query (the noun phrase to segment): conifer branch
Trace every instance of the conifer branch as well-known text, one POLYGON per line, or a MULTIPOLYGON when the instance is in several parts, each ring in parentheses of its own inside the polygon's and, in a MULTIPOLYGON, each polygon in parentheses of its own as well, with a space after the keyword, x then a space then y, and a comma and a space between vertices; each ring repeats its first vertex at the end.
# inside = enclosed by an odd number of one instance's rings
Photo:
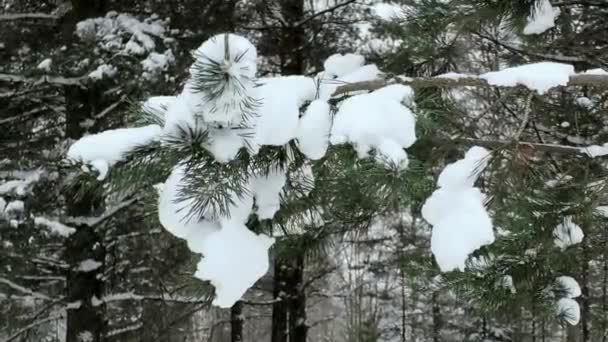
MULTIPOLYGON (((412 78, 400 77, 389 80, 377 80, 357 82, 346 84, 339 86, 333 94, 333 98, 347 95, 354 92, 373 91, 392 84, 402 84, 421 89, 435 87, 441 88, 472 87, 493 87, 506 88, 502 86, 495 86, 490 84, 484 79, 474 76, 466 76, 457 79, 451 78, 436 77, 432 78, 412 78)), ((608 74, 604 75, 588 74, 579 74, 570 76, 568 86, 587 86, 604 87, 608 88, 608 74)))

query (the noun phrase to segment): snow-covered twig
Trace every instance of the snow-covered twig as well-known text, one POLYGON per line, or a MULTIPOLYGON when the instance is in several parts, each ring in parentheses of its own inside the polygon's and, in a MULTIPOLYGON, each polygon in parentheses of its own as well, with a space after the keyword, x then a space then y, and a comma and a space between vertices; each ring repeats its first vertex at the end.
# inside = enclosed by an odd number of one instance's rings
MULTIPOLYGON (((333 94, 334 98, 348 95, 349 93, 365 91, 373 91, 392 84, 402 84, 410 86, 414 88, 427 88, 432 87, 451 88, 468 86, 475 87, 495 87, 487 82, 485 79, 473 76, 467 76, 458 78, 445 78, 441 77, 429 78, 397 78, 389 80, 376 80, 350 83, 339 86, 333 94)), ((587 86, 608 87, 608 75, 586 74, 577 74, 569 77, 568 86, 587 86)))
POLYGON ((519 139, 521 135, 525 129, 528 124, 530 115, 531 113, 531 103, 534 95, 533 91, 532 93, 531 91, 526 99, 524 112, 524 116, 523 120, 513 138, 514 141, 519 141, 519 139))
POLYGON ((9 13, 7 14, 0 14, 0 21, 7 21, 26 20, 30 19, 45 20, 57 20, 60 18, 55 15, 43 13, 9 13))
POLYGON ((56 316, 51 316, 34 322, 22 328, 17 331, 12 335, 8 337, 4 340, 1 342, 9 342, 15 340, 24 333, 36 327, 46 323, 62 319, 63 317, 62 315, 58 315, 56 316))
POLYGON ((23 293, 27 294, 37 299, 47 300, 51 300, 51 298, 43 294, 24 287, 17 284, 5 278, 0 277, 0 284, 2 284, 6 285, 11 288, 20 292, 23 293))
POLYGON ((71 77, 55 76, 45 75, 38 77, 29 77, 22 75, 0 73, 0 81, 6 82, 21 83, 26 83, 36 85, 43 84, 72 85, 83 86, 83 82, 89 78, 85 76, 75 77, 71 77))

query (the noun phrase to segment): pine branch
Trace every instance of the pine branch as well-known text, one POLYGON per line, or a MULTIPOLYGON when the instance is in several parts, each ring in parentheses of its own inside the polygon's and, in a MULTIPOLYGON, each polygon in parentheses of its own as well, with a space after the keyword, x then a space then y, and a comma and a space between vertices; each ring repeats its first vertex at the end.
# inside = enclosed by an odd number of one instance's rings
MULTIPOLYGON (((490 84, 485 80, 475 76, 472 76, 455 79, 438 77, 432 78, 406 78, 402 77, 389 80, 374 80, 370 81, 356 82, 339 86, 333 94, 332 97, 336 98, 341 96, 345 96, 353 92, 373 91, 392 84, 402 84, 421 89, 435 87, 441 88, 470 87, 488 87, 511 88, 513 87, 494 86, 490 84)), ((567 86, 587 86, 604 87, 608 88, 608 75, 582 74, 570 76, 569 82, 567 86)))
POLYGON ((38 77, 30 77, 22 75, 0 73, 0 82, 19 83, 25 83, 35 85, 44 84, 67 85, 71 85, 84 86, 84 81, 89 78, 86 76, 71 77, 55 76, 45 75, 38 77))

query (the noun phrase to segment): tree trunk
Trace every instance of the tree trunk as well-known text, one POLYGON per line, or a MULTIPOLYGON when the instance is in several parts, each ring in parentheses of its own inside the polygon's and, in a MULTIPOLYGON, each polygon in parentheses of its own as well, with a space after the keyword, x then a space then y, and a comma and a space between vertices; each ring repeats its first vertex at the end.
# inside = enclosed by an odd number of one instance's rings
POLYGON ((290 290, 288 314, 289 314, 289 342, 306 342, 308 327, 306 321, 306 295, 303 287, 304 277, 304 256, 300 254, 295 258, 295 262, 290 273, 288 289, 290 290))
POLYGON ((276 300, 273 304, 272 315, 271 342, 287 342, 288 330, 287 303, 287 281, 289 268, 287 263, 279 258, 275 258, 274 263, 274 277, 273 298, 276 300))
MULTIPOLYGON (((66 273, 66 289, 67 301, 71 304, 78 304, 79 308, 67 310, 66 342, 73 342, 88 341, 93 342, 102 341, 106 324, 103 313, 104 305, 93 301, 102 298, 104 286, 103 278, 105 253, 102 240, 93 227, 84 224, 77 227, 77 231, 66 239, 64 254, 65 259, 69 266, 66 273)), ((96 89, 84 89, 79 86, 65 86, 64 91, 66 102, 66 136, 75 139, 80 137, 86 132, 81 124, 94 113, 97 101, 99 97, 96 89)), ((101 207, 101 201, 98 194, 89 192, 82 183, 68 185, 65 189, 67 215, 73 216, 91 216, 97 213, 101 207)))
POLYGON ((92 227, 80 226, 75 233, 70 236, 66 243, 65 259, 69 266, 66 277, 67 285, 67 301, 71 304, 79 304, 78 308, 67 310, 67 321, 66 342, 77 342, 86 341, 93 342, 102 341, 105 328, 105 322, 102 310, 103 306, 93 302, 102 298, 104 283, 100 280, 103 273, 103 264, 105 253, 101 240, 92 227), (87 269, 84 265, 89 265, 92 270, 87 269))
POLYGON ((441 342, 441 332, 443 324, 441 313, 441 310, 439 302, 439 295, 437 291, 432 292, 432 311, 433 333, 433 342, 441 342))
POLYGON ((242 301, 237 301, 231 308, 231 342, 239 342, 243 341, 243 326, 244 322, 243 311, 243 305, 242 301))

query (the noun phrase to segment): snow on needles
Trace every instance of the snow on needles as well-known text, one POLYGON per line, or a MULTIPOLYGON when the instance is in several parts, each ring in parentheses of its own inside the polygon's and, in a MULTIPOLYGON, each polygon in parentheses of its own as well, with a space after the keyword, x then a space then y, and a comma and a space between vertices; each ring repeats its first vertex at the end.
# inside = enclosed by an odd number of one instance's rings
POLYGON ((550 62, 540 62, 505 69, 500 71, 490 72, 480 75, 480 79, 485 79, 490 85, 512 87, 519 85, 523 85, 532 90, 536 90, 540 94, 544 94, 550 89, 559 86, 564 86, 568 84, 570 76, 576 74, 572 65, 550 62))
MULTIPOLYGON (((253 200, 250 195, 244 194, 241 199, 233 196, 234 205, 229 209, 230 217, 223 217, 218 213, 210 213, 205 216, 216 217, 212 219, 198 219, 186 216, 193 202, 189 200, 178 202, 176 198, 183 183, 184 171, 184 166, 177 166, 165 183, 161 192, 159 200, 159 218, 161 223, 167 231, 178 237, 186 240, 189 248, 194 252, 203 254, 202 260, 198 263, 197 270, 194 275, 202 280, 208 280, 215 286, 216 296, 213 304, 225 308, 230 307, 243 296, 247 289, 268 271, 268 250, 275 240, 263 234, 256 234, 250 231, 244 224, 252 210, 253 200)), ((267 211, 267 216, 271 219, 278 207, 278 194, 284 183, 284 175, 283 182, 273 190, 266 187, 256 190, 256 196, 260 196, 257 191, 265 191, 267 197, 272 197, 273 192, 277 200, 265 199, 272 203, 273 208, 267 211)), ((275 179, 277 176, 269 176, 268 179, 275 179)))
POLYGON ((557 315, 559 316, 571 325, 577 325, 580 320, 580 307, 578 303, 574 298, 578 297, 582 294, 581 289, 578 283, 574 278, 567 276, 561 276, 556 279, 557 286, 565 292, 565 296, 557 301, 556 308, 557 315))
POLYGON ((334 120, 330 138, 330 142, 334 145, 352 143, 361 158, 367 157, 372 148, 376 150, 379 160, 395 165, 400 169, 405 169, 408 164, 408 158, 404 148, 410 147, 416 140, 414 114, 401 102, 411 100, 413 93, 412 88, 402 85, 390 85, 368 94, 357 95, 346 99, 340 106, 334 120))
MULTIPOLYGON (((201 145, 220 163, 230 163, 244 149, 253 158, 263 146, 285 146, 292 141, 309 160, 323 159, 331 144, 352 143, 361 157, 369 157, 371 152, 380 163, 405 169, 408 163, 406 149, 416 141, 414 113, 408 108, 413 106, 413 89, 403 85, 390 85, 368 94, 354 96, 342 102, 333 121, 329 99, 339 84, 376 79, 381 75, 376 65, 365 65, 362 55, 332 55, 325 64, 325 71, 315 77, 293 75, 256 79, 257 52, 254 46, 244 38, 231 34, 221 34, 203 43, 194 53, 195 62, 190 69, 191 76, 178 96, 154 97, 142 104, 144 111, 163 126, 153 125, 139 128, 112 130, 82 138, 69 149, 67 157, 90 164, 99 171, 101 180, 110 167, 136 146, 158 140, 180 138, 179 132, 188 127, 193 133, 206 132, 208 138, 201 145), (208 68, 217 66, 221 67, 220 78, 211 80, 208 72, 218 72, 208 68)), ((253 233, 245 224, 254 212, 259 219, 272 219, 280 209, 285 196, 289 165, 278 165, 262 171, 253 167, 243 179, 242 193, 227 193, 229 207, 221 212, 210 205, 201 209, 197 204, 205 198, 185 199, 183 190, 188 186, 185 166, 177 162, 159 193, 158 213, 160 222, 167 231, 186 242, 191 252, 203 254, 194 276, 214 284, 216 292, 214 304, 221 307, 231 307, 268 269, 268 251, 274 241, 270 236, 253 233)), ((304 225, 321 222, 323 218, 310 216, 301 220, 304 225)), ((289 173, 291 185, 297 175, 289 173)), ((309 164, 307 173, 314 179, 309 164)))
POLYGON ((138 146, 147 144, 153 141, 159 137, 161 132, 160 126, 156 125, 149 125, 143 127, 108 130, 100 133, 86 136, 80 139, 70 146, 67 155, 69 159, 86 163, 90 163, 99 173, 98 180, 105 179, 109 167, 123 159, 125 154, 138 146))
POLYGON ((553 231, 554 243, 558 248, 564 249, 572 245, 580 243, 584 239, 584 234, 580 226, 573 222, 573 218, 570 216, 566 216, 561 223, 556 226, 553 231))
POLYGON ((524 35, 540 34, 555 26, 555 21, 561 12, 559 8, 552 6, 549 0, 542 0, 536 3, 531 14, 527 19, 527 23, 523 31, 524 35))
POLYGON ((491 219, 484 205, 485 195, 477 188, 473 186, 476 180, 485 167, 489 158, 489 152, 483 148, 475 146, 467 151, 464 158, 447 166, 440 175, 438 181, 439 188, 427 199, 422 209, 423 218, 433 226, 431 240, 431 249, 442 272, 451 271, 457 269, 464 270, 465 262, 470 254, 479 248, 494 242, 494 236, 491 219))

